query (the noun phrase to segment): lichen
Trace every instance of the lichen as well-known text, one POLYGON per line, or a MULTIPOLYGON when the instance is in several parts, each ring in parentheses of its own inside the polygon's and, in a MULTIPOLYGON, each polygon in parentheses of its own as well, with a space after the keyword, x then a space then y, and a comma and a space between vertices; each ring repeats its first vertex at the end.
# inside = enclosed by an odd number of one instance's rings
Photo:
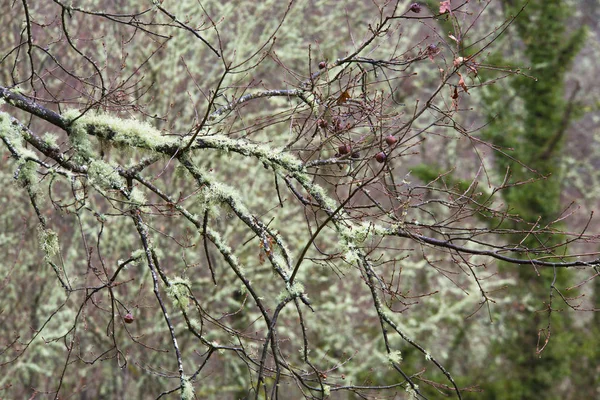
POLYGON ((180 308, 184 310, 188 307, 189 303, 189 287, 191 287, 191 284, 189 280, 177 277, 170 281, 170 285, 166 289, 167 294, 172 301, 175 306, 180 308))
POLYGON ((46 260, 48 260, 53 256, 59 253, 60 249, 59 245, 58 234, 50 229, 46 229, 39 225, 38 230, 38 237, 41 250, 44 252, 46 260))
POLYGON ((88 113, 80 117, 79 111, 75 110, 69 110, 64 113, 63 117, 70 121, 74 121, 69 128, 70 138, 79 151, 88 152, 89 147, 82 137, 92 133, 100 139, 106 139, 116 146, 129 146, 135 148, 142 148, 150 150, 155 150, 162 146, 170 146, 179 144, 179 138, 166 136, 146 122, 132 119, 123 119, 113 116, 99 113, 95 114, 88 113))
POLYGON ((190 378, 184 375, 183 374, 181 378, 182 384, 182 392, 181 399, 184 400, 190 400, 194 399, 194 389, 192 384, 190 378))
POLYGON ((4 112, 0 112, 0 138, 8 142, 18 154, 18 163, 19 165, 23 163, 28 159, 36 159, 38 158, 35 152, 25 147, 25 141, 20 129, 17 128, 8 114, 4 112))
POLYGON ((95 160, 90 163, 88 170, 88 177, 91 183, 103 189, 120 189, 124 187, 124 181, 117 172, 114 167, 100 160, 95 160))
POLYGON ((57 145, 57 136, 51 133, 47 132, 47 134, 46 132, 42 138, 42 139, 47 146, 52 147, 56 147, 57 145))
POLYGON ((226 151, 234 151, 243 155, 256 157, 261 161, 268 164, 280 166, 287 170, 294 171, 298 171, 303 168, 303 164, 294 156, 286 152, 282 149, 273 148, 267 145, 251 143, 247 141, 238 139, 232 139, 225 136, 218 135, 201 137, 201 142, 213 148, 220 149, 226 151))
POLYGON ((143 205, 147 203, 147 200, 144 192, 142 192, 139 188, 135 187, 131 190, 129 200, 133 203, 137 205, 143 205))
POLYGON ((389 353, 388 354, 388 359, 390 363, 395 364, 399 364, 402 362, 403 358, 401 352, 402 351, 397 350, 389 353))

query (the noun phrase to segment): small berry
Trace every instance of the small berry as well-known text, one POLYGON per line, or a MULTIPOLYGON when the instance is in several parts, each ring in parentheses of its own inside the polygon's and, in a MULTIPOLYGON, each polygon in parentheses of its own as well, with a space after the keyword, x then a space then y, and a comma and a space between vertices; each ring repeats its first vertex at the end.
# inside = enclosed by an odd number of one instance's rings
POLYGON ((351 146, 348 144, 343 144, 338 147, 338 153, 342 155, 343 155, 347 154, 351 152, 351 146))
POLYGON ((396 142, 397 144, 398 139, 392 135, 390 135, 386 137, 385 140, 388 146, 393 146, 396 142))
POLYGON ((351 156, 352 158, 357 159, 361 157, 359 152, 353 152, 351 156))
POLYGON ((418 3, 412 3, 410 6, 410 11, 414 12, 415 13, 420 13, 420 12, 422 8, 420 4, 418 3))
POLYGON ((134 319, 133 315, 131 313, 127 313, 123 318, 124 322, 128 324, 129 324, 133 323, 134 319))
POLYGON ((385 153, 386 152, 380 152, 376 154, 375 158, 377 162, 381 163, 385 162, 385 161, 387 157, 385 153))
POLYGON ((318 64, 318 68, 321 69, 325 69, 327 67, 327 63, 324 61, 322 61, 318 64))

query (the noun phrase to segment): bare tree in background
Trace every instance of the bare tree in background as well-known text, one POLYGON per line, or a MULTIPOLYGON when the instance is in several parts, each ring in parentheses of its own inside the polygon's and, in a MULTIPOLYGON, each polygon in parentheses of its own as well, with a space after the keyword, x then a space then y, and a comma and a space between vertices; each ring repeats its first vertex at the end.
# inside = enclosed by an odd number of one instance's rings
MULTIPOLYGON (((121 1, 95 5, 64 1, 38 2, 2 1, 4 32, 0 40, 0 137, 2 141, 4 194, 2 282, 0 366, 7 371, 0 386, 11 397, 150 398, 335 398, 349 392, 365 398, 406 392, 408 397, 427 398, 442 394, 460 398, 473 389, 468 366, 460 366, 460 383, 446 364, 452 326, 438 322, 458 316, 490 322, 497 293, 510 279, 498 271, 496 263, 537 270, 579 269, 582 286, 598 276, 599 253, 569 254, 568 245, 597 243, 598 236, 586 233, 589 223, 574 233, 562 229, 570 208, 547 225, 521 220, 500 197, 504 189, 529 183, 494 174, 486 165, 494 157, 511 157, 511 150, 491 145, 478 138, 477 91, 521 71, 487 64, 489 49, 513 20, 482 25, 490 2, 442 1, 433 13, 418 4, 393 1, 340 6, 268 2, 222 5, 217 2, 121 1), (449 169, 465 179, 459 182, 437 175, 430 183, 412 180, 410 167, 459 143, 459 161, 449 169), (438 32, 434 19, 447 17, 455 31, 438 32), (430 327, 434 340, 417 335, 419 324, 430 327), (539 239, 535 248, 513 239, 517 236, 539 239), (469 58, 461 56, 466 38, 473 43, 469 58), (522 230, 504 228, 507 220, 520 222, 522 230), (478 78, 482 70, 496 74, 488 82, 478 78), (424 318, 423 305, 439 310, 424 318), (20 190, 9 189, 9 180, 17 180, 20 190)), ((551 314, 561 308, 585 309, 552 284, 547 300, 548 327, 540 337, 540 352, 551 338, 551 314)))

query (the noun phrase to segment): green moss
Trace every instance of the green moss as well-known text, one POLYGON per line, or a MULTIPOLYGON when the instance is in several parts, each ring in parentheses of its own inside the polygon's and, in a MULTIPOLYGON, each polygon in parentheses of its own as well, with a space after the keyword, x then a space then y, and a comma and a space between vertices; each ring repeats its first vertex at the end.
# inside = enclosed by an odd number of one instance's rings
POLYGON ((161 132, 145 122, 131 119, 123 119, 109 115, 103 114, 87 114, 79 118, 80 114, 77 110, 69 110, 64 113, 63 117, 70 121, 74 121, 69 128, 70 137, 72 141, 75 139, 74 145, 78 145, 83 148, 78 150, 89 151, 88 147, 81 145, 85 142, 81 139, 82 135, 87 136, 90 132, 101 139, 109 139, 113 145, 120 146, 130 146, 136 148, 142 148, 150 150, 155 150, 159 147, 166 146, 178 145, 180 142, 178 137, 169 137, 161 134, 161 132))
POLYGON ((4 112, 0 112, 0 137, 10 144, 18 154, 20 164, 24 162, 27 158, 32 159, 38 159, 37 154, 33 151, 25 147, 25 141, 20 129, 14 125, 9 115, 4 112))
POLYGON ((38 181, 37 176, 37 164, 32 161, 27 161, 22 163, 19 171, 18 177, 18 181, 22 186, 30 189, 33 193, 37 193, 37 185, 38 181))
POLYGON ((302 162, 292 155, 281 149, 276 149, 266 145, 260 144, 254 144, 244 140, 236 139, 232 139, 225 136, 215 135, 200 138, 202 143, 216 149, 220 149, 226 151, 234 151, 243 155, 256 157, 263 162, 269 164, 276 166, 280 166, 289 171, 300 171, 303 167, 302 162))
POLYGON ((194 393, 194 389, 190 379, 187 376, 183 375, 181 379, 182 383, 182 390, 181 399, 184 400, 191 400, 195 398, 194 393))
POLYGON ((390 363, 395 364, 399 364, 401 363, 403 359, 402 356, 401 351, 397 350, 389 353, 388 354, 388 359, 390 363))
POLYGON ((102 161, 97 160, 90 163, 88 170, 88 177, 91 183, 103 189, 119 189, 124 187, 124 181, 113 167, 102 161))
POLYGON ((137 205, 143 205, 147 203, 147 199, 144 192, 141 191, 138 187, 134 187, 131 191, 129 200, 133 203, 137 205))
POLYGON ((38 230, 38 234, 39 244, 41 249, 45 254, 45 258, 48 260, 53 256, 59 253, 60 249, 59 245, 58 234, 50 229, 45 229, 39 225, 38 230))
POLYGON ((178 307, 184 310, 188 307, 189 303, 189 288, 192 286, 189 280, 177 277, 170 281, 170 285, 166 289, 167 294, 171 299, 176 307, 178 307))

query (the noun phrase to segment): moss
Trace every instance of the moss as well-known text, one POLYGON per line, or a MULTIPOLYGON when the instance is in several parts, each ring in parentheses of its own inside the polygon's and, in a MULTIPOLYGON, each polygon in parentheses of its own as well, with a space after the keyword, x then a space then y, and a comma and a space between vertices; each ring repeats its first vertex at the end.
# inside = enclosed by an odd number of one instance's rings
POLYGON ((276 149, 266 145, 260 144, 254 144, 244 140, 233 139, 220 135, 201 137, 201 143, 216 149, 220 149, 226 151, 234 151, 243 155, 256 157, 262 162, 276 166, 280 166, 287 170, 294 171, 298 171, 302 170, 303 166, 302 162, 295 157, 281 149, 276 149))
POLYGON ((124 187, 124 181, 112 166, 102 161, 96 160, 89 165, 88 172, 88 177, 91 183, 98 186, 103 189, 120 189, 124 187))
POLYGON ((166 290, 167 294, 171 299, 176 307, 178 307, 184 310, 188 307, 189 303, 189 287, 191 287, 191 284, 189 280, 178 277, 170 280, 170 286, 168 286, 166 290))
POLYGON ((182 384, 182 390, 181 399, 184 400, 191 400, 195 398, 194 393, 194 389, 190 379, 186 376, 184 374, 181 378, 182 384))
POLYGON ((25 147, 25 141, 20 129, 15 125, 9 115, 4 112, 0 112, 0 138, 8 142, 18 154, 19 159, 18 161, 20 165, 27 159, 38 159, 37 154, 33 151, 25 147))
POLYGON ((147 199, 144 192, 142 192, 139 188, 135 187, 131 191, 129 200, 133 203, 137 205, 143 205, 147 203, 147 199))
POLYGON ((46 132, 42 138, 42 139, 47 146, 50 147, 57 147, 57 143, 58 137, 52 133, 46 132))
POLYGON ((47 260, 51 257, 59 253, 60 249, 59 245, 58 234, 50 229, 46 229, 40 226, 38 228, 38 237, 41 250, 45 253, 45 257, 47 260))
POLYGON ((305 291, 304 286, 301 282, 295 281, 291 287, 287 285, 286 291, 282 291, 277 297, 277 302, 281 302, 285 299, 290 296, 293 298, 295 298, 302 295, 305 291))
POLYGON ((21 165, 18 171, 18 181, 22 186, 30 189, 32 193, 37 193, 37 182, 38 184, 37 175, 37 164, 32 161, 26 161, 20 164, 21 165))
POLYGON ((402 356, 401 351, 397 350, 389 353, 388 354, 388 359, 390 363, 395 364, 399 364, 401 363, 403 359, 402 356))
POLYGON ((82 139, 83 134, 86 136, 91 132, 100 139, 109 139, 115 146, 128 146, 136 148, 142 148, 150 150, 155 150, 159 147, 177 145, 181 142, 178 137, 169 137, 161 134, 161 132, 145 122, 132 119, 123 119, 109 115, 103 114, 86 114, 78 118, 81 114, 76 110, 69 110, 64 113, 63 117, 70 121, 74 121, 69 128, 70 137, 74 145, 81 147, 80 151, 89 151, 89 148, 82 139))

